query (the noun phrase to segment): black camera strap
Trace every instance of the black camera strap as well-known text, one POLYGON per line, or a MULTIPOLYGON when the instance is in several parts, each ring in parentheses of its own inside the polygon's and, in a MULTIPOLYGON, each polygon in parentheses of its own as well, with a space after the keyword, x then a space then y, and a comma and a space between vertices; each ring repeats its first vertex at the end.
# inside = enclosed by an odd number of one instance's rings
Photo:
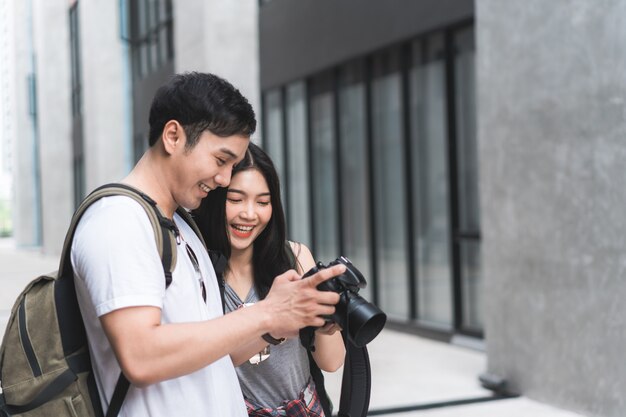
POLYGON ((371 371, 368 352, 366 347, 358 347, 346 339, 347 332, 343 332, 344 342, 346 353, 342 381, 341 394, 338 415, 340 417, 366 417, 369 407, 371 387, 371 371))

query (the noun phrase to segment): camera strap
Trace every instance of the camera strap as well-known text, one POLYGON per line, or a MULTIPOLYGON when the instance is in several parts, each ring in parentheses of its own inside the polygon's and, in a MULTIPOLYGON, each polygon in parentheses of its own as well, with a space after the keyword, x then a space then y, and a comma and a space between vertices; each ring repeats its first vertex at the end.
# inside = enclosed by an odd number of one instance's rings
POLYGON ((346 351, 342 381, 341 394, 338 413, 338 417, 366 417, 369 407, 371 387, 371 371, 368 352, 366 347, 357 347, 347 339, 346 332, 342 332, 343 334, 346 351))

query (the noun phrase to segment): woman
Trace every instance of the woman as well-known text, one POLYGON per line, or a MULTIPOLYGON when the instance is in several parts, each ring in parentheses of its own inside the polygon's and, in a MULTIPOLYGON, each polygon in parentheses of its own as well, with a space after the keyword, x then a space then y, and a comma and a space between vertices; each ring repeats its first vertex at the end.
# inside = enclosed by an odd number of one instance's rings
MULTIPOLYGON (((286 241, 284 214, 280 198, 280 189, 278 175, 269 156, 255 144, 250 143, 244 159, 234 167, 229 187, 215 190, 208 195, 194 214, 208 248, 225 254, 228 259, 228 265, 224 273, 225 283, 225 310, 229 312, 265 298, 274 278, 289 269, 296 269, 301 275, 316 264, 310 251, 304 244, 286 241)), ((329 323, 315 331, 314 343, 315 349, 309 355, 298 337, 284 341, 268 339, 268 345, 248 360, 234 359, 240 381, 250 416, 276 416, 303 415, 301 410, 305 409, 310 416, 330 416, 330 406, 325 402, 326 392, 317 392, 310 374, 318 368, 328 372, 334 372, 342 365, 345 353, 342 337, 336 324, 329 323), (323 411, 321 399, 326 406, 323 411), (315 364, 310 364, 310 358, 314 360, 315 364)))

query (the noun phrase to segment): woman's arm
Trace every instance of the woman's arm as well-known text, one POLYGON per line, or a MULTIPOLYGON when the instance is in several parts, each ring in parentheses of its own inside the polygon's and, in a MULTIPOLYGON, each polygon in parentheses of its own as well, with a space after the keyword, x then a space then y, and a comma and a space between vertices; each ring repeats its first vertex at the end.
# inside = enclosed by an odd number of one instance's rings
MULTIPOLYGON (((329 323, 316 330, 315 339, 315 351, 311 353, 319 368, 327 372, 333 372, 340 368, 343 364, 345 356, 345 349, 339 326, 335 323, 329 323)), ((306 245, 300 243, 290 242, 291 248, 298 261, 298 273, 303 274, 315 265, 315 261, 309 249, 306 245)))

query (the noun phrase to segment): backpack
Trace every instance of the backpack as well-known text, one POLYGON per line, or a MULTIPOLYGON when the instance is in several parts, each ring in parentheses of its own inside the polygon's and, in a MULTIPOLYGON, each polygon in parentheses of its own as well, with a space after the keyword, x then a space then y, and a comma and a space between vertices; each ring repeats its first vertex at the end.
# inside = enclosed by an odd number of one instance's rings
MULTIPOLYGON (((128 196, 138 202, 145 210, 153 227, 158 250, 162 260, 166 288, 170 285, 176 262, 178 230, 174 222, 161 213, 154 200, 136 189, 123 184, 107 184, 93 191, 81 204, 74 214, 65 239, 58 271, 38 277, 29 283, 17 299, 12 309, 0 350, 0 416, 42 417, 47 416, 100 417, 104 416, 92 369, 85 330, 75 291, 70 255, 72 242, 77 224, 88 207, 102 197, 120 195, 128 196)), ((121 373, 105 417, 114 417, 118 414, 130 384, 121 373)), ((197 227, 186 209, 180 208, 176 211, 192 228, 204 243, 197 227)), ((216 253, 210 253, 212 263, 220 265, 216 253)), ((223 291, 224 286, 221 282, 219 288, 223 291)))

